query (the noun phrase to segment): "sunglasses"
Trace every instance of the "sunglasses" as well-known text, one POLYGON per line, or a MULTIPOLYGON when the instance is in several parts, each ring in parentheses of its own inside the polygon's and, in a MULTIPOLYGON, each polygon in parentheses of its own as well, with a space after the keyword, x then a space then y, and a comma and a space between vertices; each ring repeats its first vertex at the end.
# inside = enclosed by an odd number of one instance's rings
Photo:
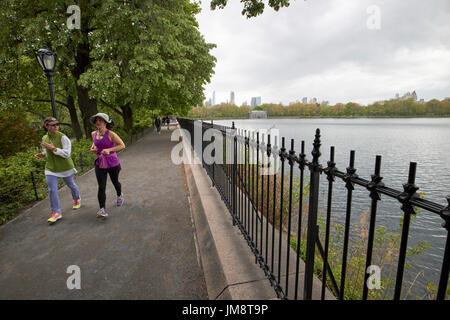
POLYGON ((48 126, 54 127, 55 126, 59 126, 59 123, 54 123, 56 124, 49 124, 48 126))

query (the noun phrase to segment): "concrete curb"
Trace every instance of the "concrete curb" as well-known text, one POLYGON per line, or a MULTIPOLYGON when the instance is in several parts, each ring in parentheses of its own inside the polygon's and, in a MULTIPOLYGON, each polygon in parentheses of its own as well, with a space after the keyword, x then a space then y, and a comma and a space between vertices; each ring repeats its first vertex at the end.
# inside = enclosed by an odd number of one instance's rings
MULTIPOLYGON (((231 217, 217 190, 211 186, 211 181, 200 164, 183 164, 185 171, 194 223, 201 263, 205 278, 208 295, 210 300, 260 300, 277 299, 277 295, 263 271, 255 261, 255 257, 244 240, 240 231, 237 227, 233 227, 231 217)), ((192 148, 183 140, 183 153, 192 153, 192 148)))

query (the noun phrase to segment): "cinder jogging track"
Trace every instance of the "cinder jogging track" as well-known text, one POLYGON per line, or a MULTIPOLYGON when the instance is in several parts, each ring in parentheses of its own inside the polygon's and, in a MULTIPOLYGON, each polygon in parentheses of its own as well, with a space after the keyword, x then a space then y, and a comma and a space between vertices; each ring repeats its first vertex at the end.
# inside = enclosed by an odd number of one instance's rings
POLYGON ((82 201, 80 210, 72 210, 70 191, 66 186, 59 191, 63 217, 53 225, 48 225, 47 220, 50 214, 49 198, 41 201, 10 222, 0 227, 0 299, 204 299, 208 299, 204 277, 197 254, 186 185, 182 168, 172 163, 170 156, 172 148, 176 143, 170 141, 170 132, 163 129, 159 135, 152 131, 119 154, 122 167, 120 175, 125 201, 122 207, 115 207, 116 195, 112 183, 108 177, 106 207, 110 215, 105 221, 95 217, 98 210, 96 177, 93 170, 75 179, 80 191, 82 201), (66 273, 71 265, 79 266, 81 289, 69 289, 66 282, 72 283, 74 273, 66 273))

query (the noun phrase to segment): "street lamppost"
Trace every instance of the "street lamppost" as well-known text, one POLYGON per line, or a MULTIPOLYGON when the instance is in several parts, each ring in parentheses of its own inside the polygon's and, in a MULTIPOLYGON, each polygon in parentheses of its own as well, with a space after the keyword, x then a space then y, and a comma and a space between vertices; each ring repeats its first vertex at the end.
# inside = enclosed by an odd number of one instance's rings
POLYGON ((54 118, 58 119, 57 115, 56 106, 54 95, 53 81, 52 81, 54 69, 56 64, 57 59, 57 55, 49 49, 44 47, 35 52, 35 54, 37 59, 44 72, 47 77, 49 87, 52 106, 53 116, 54 118))

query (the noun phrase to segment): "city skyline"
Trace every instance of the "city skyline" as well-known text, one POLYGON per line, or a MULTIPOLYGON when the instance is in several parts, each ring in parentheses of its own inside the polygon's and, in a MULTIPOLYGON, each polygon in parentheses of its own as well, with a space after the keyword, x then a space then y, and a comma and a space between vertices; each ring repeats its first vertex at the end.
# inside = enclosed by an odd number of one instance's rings
POLYGON ((209 7, 210 1, 201 2, 202 12, 196 16, 199 23, 199 29, 206 41, 218 45, 211 52, 218 60, 210 83, 204 86, 205 97, 209 98, 214 89, 217 95, 217 102, 229 100, 230 88, 236 93, 236 104, 240 105, 245 101, 250 102, 251 97, 263 96, 263 103, 281 103, 286 105, 305 96, 327 101, 331 104, 353 102, 365 105, 393 98, 396 94, 415 90, 420 97, 427 101, 435 98, 441 100, 450 96, 450 1, 436 0, 432 6, 425 2, 417 0, 406 1, 366 0, 318 0, 314 1, 293 1, 290 6, 276 12, 269 6, 259 17, 248 19, 240 14, 242 9, 240 2, 229 2, 223 10, 210 11, 209 7), (379 25, 373 23, 374 18, 379 18, 379 25))
MULTIPOLYGON (((226 103, 234 104, 238 106, 246 105, 252 107, 263 104, 281 104, 285 106, 296 103, 311 104, 332 105, 329 101, 322 98, 305 96, 301 98, 296 98, 291 101, 287 103, 268 101, 263 101, 262 96, 250 97, 250 105, 247 98, 240 103, 235 103, 235 91, 228 92, 229 100, 227 99, 224 101, 219 99, 218 101, 222 101, 217 103, 215 99, 216 91, 213 91, 210 98, 206 97, 203 103, 209 102, 209 106, 219 105, 226 103), (258 99, 256 103, 253 100, 258 99)), ((405 92, 401 95, 397 92, 390 97, 386 99, 374 101, 370 104, 394 99, 403 100, 411 98, 415 101, 421 102, 422 103, 426 102, 424 98, 420 98, 415 90, 405 92)), ((342 101, 332 104, 333 105, 340 103, 344 104, 356 101, 342 101)), ((442 99, 450 98, 450 97, 446 97, 442 99)), ((367 105, 365 104, 359 104, 362 105, 367 105)))

